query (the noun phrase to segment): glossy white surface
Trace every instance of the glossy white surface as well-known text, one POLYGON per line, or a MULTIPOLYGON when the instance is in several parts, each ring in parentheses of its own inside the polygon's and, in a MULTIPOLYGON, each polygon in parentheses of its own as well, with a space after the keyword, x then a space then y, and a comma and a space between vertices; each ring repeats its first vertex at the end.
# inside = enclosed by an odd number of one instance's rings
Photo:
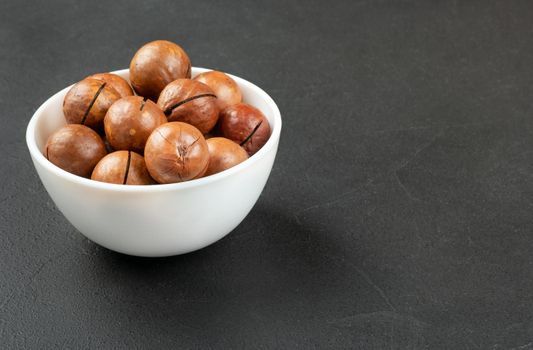
MULTIPOLYGON (((65 124, 62 108, 63 99, 70 86, 55 94, 40 106, 28 124, 26 140, 34 165, 45 188, 61 212, 84 236, 109 249, 131 255, 155 257, 181 254, 200 249, 222 238, 236 227, 252 209, 264 187, 270 173, 277 151, 281 128, 281 118, 279 110, 275 103, 262 89, 243 79, 232 76, 241 88, 244 101, 260 109, 269 120, 272 131, 271 137, 262 149, 248 160, 224 172, 207 177, 182 183, 150 186, 125 186, 98 182, 76 176, 61 169, 49 162, 41 152, 50 134, 65 124)), ((128 79, 128 69, 114 72, 128 79)), ((193 67, 192 76, 208 70, 193 67)))

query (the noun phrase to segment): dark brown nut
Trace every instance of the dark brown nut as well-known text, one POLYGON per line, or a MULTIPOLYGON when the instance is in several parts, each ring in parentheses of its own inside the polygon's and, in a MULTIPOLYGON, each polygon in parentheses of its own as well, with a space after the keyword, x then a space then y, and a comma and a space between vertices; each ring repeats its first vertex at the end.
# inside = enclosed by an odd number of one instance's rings
POLYGON ((217 102, 220 110, 232 105, 242 102, 242 95, 239 87, 233 79, 227 75, 219 71, 208 71, 200 74, 193 79, 205 84, 211 88, 217 97, 217 102))
POLYGON ((106 151, 104 143, 98 134, 93 130, 85 126, 77 124, 73 124, 64 126, 49 137, 44 150, 45 156, 51 162, 62 169, 76 175, 84 177, 89 177, 93 169, 100 160, 106 155, 106 151))
POLYGON ((63 104, 63 111, 68 124, 80 124, 85 125, 100 132, 103 128, 103 120, 107 111, 112 104, 120 98, 120 95, 114 88, 103 81, 91 78, 86 78, 76 84, 70 89, 65 97, 63 104))
POLYGON ((250 156, 256 153, 269 139, 271 131, 270 126, 268 121, 261 111, 250 105, 244 103, 240 103, 235 105, 230 106, 223 110, 220 114, 218 125, 218 131, 221 136, 228 138, 239 144, 247 151, 250 156))
POLYGON ((209 165, 204 176, 215 174, 230 168, 248 159, 248 154, 243 148, 236 143, 226 138, 220 137, 214 137, 206 140, 208 146, 210 157, 209 165))
POLYGON ((114 149, 119 150, 130 150, 142 154, 146 141, 154 129, 160 125, 167 122, 165 115, 155 103, 140 96, 129 96, 116 101, 109 109, 104 120, 104 127, 107 140, 114 149))
POLYGON ((133 90, 127 81, 121 77, 115 74, 109 73, 98 73, 90 76, 88 78, 96 79, 106 83, 115 89, 121 97, 133 96, 133 90))
POLYGON ((191 77, 191 65, 189 57, 181 47, 174 43, 163 40, 157 40, 146 44, 139 49, 134 56, 130 64, 130 81, 137 94, 149 98, 155 102, 165 86, 176 79, 191 77))
POLYGON ((92 173, 91 178, 93 180, 115 184, 136 185, 148 185, 156 183, 149 174, 146 167, 144 158, 140 155, 131 151, 117 151, 107 155, 98 162, 92 173))
POLYGON ((219 111, 216 100, 216 96, 212 90, 205 84, 189 79, 179 79, 172 82, 165 87, 161 93, 157 102, 158 106, 162 109, 169 121, 178 121, 188 123, 196 127, 204 134, 209 132, 215 126, 218 119, 219 111))
POLYGON ((145 158, 147 167, 150 174, 158 183, 172 183, 181 182, 197 178, 202 177, 207 169, 209 162, 209 152, 207 144, 201 132, 192 125, 180 122, 171 122, 162 125, 155 129, 147 140, 145 150, 145 158))

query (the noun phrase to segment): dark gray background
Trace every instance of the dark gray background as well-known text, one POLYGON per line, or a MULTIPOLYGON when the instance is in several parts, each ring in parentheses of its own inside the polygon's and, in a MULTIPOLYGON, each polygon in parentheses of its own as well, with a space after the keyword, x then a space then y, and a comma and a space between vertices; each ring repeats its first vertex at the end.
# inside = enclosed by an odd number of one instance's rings
POLYGON ((0 184, 0 343, 3 348, 230 348, 505 349, 533 349, 533 114, 533 1, 346 1, 280 2, 116 1, 106 3, 59 1, 34 2, 3 0, 0 5, 0 184), (89 74, 127 67, 134 51, 145 42, 162 38, 172 40, 185 47, 195 65, 228 71, 261 85, 277 101, 285 121, 278 157, 266 189, 248 218, 232 234, 210 247, 188 255, 162 259, 133 258, 108 251, 84 239, 54 207, 34 171, 24 141, 25 127, 35 109, 51 94, 89 74))

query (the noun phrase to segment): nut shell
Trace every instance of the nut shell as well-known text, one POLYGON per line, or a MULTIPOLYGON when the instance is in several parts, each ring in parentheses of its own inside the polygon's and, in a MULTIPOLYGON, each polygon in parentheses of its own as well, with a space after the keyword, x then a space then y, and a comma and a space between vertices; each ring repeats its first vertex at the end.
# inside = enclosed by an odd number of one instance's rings
POLYGON ((93 130, 85 126, 77 124, 73 124, 65 126, 57 131, 48 138, 44 151, 45 157, 58 167, 73 174, 84 177, 89 177, 93 169, 100 160, 106 155, 106 151, 104 143, 98 134, 93 130))
POLYGON ((140 96, 129 96, 116 101, 109 109, 104 120, 104 126, 106 137, 111 146, 116 150, 130 150, 142 154, 146 141, 154 129, 160 125, 167 122, 165 115, 157 105, 150 100, 145 100, 140 96))
POLYGON ((177 79, 184 78, 190 78, 191 74, 191 65, 189 57, 181 47, 174 43, 163 40, 156 40, 148 43, 141 47, 135 54, 130 64, 130 81, 135 91, 140 95, 156 101, 160 93, 167 84, 177 79))
POLYGON ((263 113, 253 106, 244 103, 241 103, 225 108, 220 114, 218 125, 218 130, 220 135, 234 141, 243 147, 247 151, 250 156, 256 153, 269 139, 271 131, 269 123, 263 113))
POLYGON ((193 79, 205 84, 211 88, 217 97, 217 101, 218 105, 221 110, 229 106, 242 102, 242 94, 238 85, 231 77, 219 71, 208 71, 200 74, 193 79))
POLYGON ((115 101, 120 100, 120 95, 112 86, 101 80, 90 78, 86 78, 73 86, 66 95, 63 104, 63 111, 68 124, 82 124, 98 131, 102 130, 103 126, 103 120, 107 111, 115 101))
POLYGON ((181 182, 201 177, 207 169, 209 162, 209 152, 207 144, 201 132, 192 125, 180 122, 171 122, 162 125, 155 129, 147 140, 145 150, 145 159, 148 170, 151 176, 159 183, 172 183, 181 182))
POLYGON ((89 76, 88 78, 96 79, 105 82, 112 87, 118 92, 121 97, 125 97, 134 95, 133 90, 127 81, 121 77, 115 74, 109 73, 99 73, 89 76))
POLYGON ((208 86, 200 82, 189 79, 177 79, 166 86, 161 93, 157 102, 158 106, 162 109, 169 121, 178 121, 187 123, 196 127, 204 134, 208 133, 217 123, 219 112, 216 95, 208 86))
POLYGON ((144 159, 142 156, 134 152, 128 151, 117 151, 107 155, 98 162, 91 175, 91 179, 97 181, 117 184, 136 185, 148 185, 156 183, 150 176, 147 170, 144 159))
POLYGON ((214 137, 206 140, 208 146, 210 157, 209 165, 205 174, 206 176, 221 172, 234 166, 248 159, 248 154, 243 148, 236 143, 226 138, 220 137, 214 137))

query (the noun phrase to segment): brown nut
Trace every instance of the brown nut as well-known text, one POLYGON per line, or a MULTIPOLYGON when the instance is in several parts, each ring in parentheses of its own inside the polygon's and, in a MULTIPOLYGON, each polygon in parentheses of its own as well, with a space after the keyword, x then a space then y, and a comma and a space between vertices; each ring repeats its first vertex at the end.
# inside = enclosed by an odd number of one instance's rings
POLYGON ((270 126, 268 121, 261 111, 250 105, 244 103, 240 103, 235 105, 230 106, 223 110, 220 114, 218 125, 218 131, 221 136, 231 139, 243 147, 247 151, 250 156, 256 153, 269 139, 271 131, 270 126))
POLYGON ((248 154, 243 148, 236 143, 226 138, 220 137, 214 137, 206 140, 208 146, 210 157, 209 165, 205 174, 205 176, 211 175, 228 169, 248 159, 248 154))
POLYGON ((60 168, 78 176, 89 177, 96 164, 106 155, 106 151, 104 143, 98 134, 91 129, 85 126, 77 124, 73 124, 65 126, 57 131, 48 138, 44 152, 47 159, 60 168))
POLYGON ((165 115, 155 103, 140 96, 129 96, 116 101, 109 109, 104 120, 104 127, 107 140, 114 149, 119 150, 130 150, 142 154, 144 150, 145 143, 149 136, 156 127, 167 122, 165 115))
POLYGON ((193 79, 205 84, 211 88, 217 97, 217 102, 220 110, 232 105, 242 102, 242 95, 239 87, 233 79, 227 75, 219 71, 208 71, 200 74, 193 79))
POLYGON ((209 132, 215 126, 218 119, 219 109, 216 102, 217 98, 213 91, 206 85, 197 81, 186 79, 179 79, 172 82, 165 87, 161 93, 157 102, 158 106, 162 109, 169 121, 178 121, 188 123, 196 127, 204 134, 209 132))
POLYGON ((121 97, 133 96, 133 90, 127 81, 121 77, 115 74, 109 73, 98 73, 90 76, 88 78, 96 79, 106 83, 115 89, 121 97))
POLYGON ((63 104, 63 111, 68 124, 82 124, 101 132, 103 126, 103 120, 107 111, 112 104, 120 98, 120 94, 114 88, 103 81, 91 78, 86 78, 73 86, 66 95, 63 104))
POLYGON ((156 183, 150 176, 147 170, 144 159, 141 155, 131 151, 117 151, 107 155, 98 162, 92 173, 91 178, 92 180, 116 184, 135 185, 148 185, 156 183))
POLYGON ((158 183, 172 183, 181 182, 201 177, 207 169, 209 162, 209 152, 207 144, 201 132, 192 125, 180 122, 171 122, 162 125, 155 129, 147 140, 145 150, 145 158, 147 167, 150 174, 158 183))
POLYGON ((191 78, 191 65, 189 57, 181 47, 174 43, 163 40, 156 40, 148 43, 141 47, 135 54, 130 64, 130 81, 137 94, 151 99, 155 102, 163 89, 166 85, 175 80, 181 78, 191 78))

